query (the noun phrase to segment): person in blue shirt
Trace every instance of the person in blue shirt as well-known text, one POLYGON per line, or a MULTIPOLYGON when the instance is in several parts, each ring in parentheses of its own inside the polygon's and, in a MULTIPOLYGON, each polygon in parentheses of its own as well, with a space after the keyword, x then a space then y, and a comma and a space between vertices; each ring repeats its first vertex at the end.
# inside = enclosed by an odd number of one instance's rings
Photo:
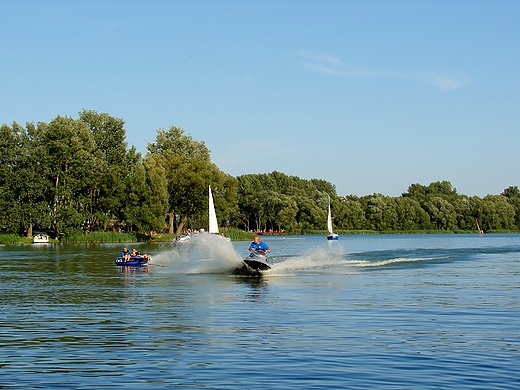
POLYGON ((124 246, 122 251, 121 254, 121 258, 122 256, 125 261, 130 260, 131 254, 128 250, 126 246, 124 246))
POLYGON ((249 251, 255 251, 261 254, 268 253, 271 251, 269 247, 263 242, 261 242, 260 238, 258 235, 254 237, 254 239, 249 248, 249 251))

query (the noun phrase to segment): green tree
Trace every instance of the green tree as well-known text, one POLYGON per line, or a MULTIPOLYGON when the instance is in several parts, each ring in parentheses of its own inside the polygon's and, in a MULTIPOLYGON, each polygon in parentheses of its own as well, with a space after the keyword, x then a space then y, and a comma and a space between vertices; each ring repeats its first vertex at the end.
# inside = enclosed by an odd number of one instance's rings
POLYGON ((20 219, 17 214, 16 191, 15 181, 17 176, 18 162, 18 158, 21 153, 20 146, 19 136, 15 130, 18 126, 15 122, 12 128, 4 123, 0 128, 0 227, 4 233, 17 233, 20 226, 20 219))
POLYGON ((168 183, 168 231, 172 234, 180 234, 190 219, 199 217, 199 224, 207 222, 208 185, 215 189, 214 199, 217 206, 221 201, 220 196, 227 197, 226 202, 231 203, 236 202, 236 188, 236 182, 230 177, 222 172, 210 161, 210 153, 204 142, 194 140, 190 135, 185 135, 183 129, 173 126, 167 130, 161 129, 157 130, 156 142, 148 145, 148 152, 147 159, 153 159, 155 164, 161 165, 165 171, 165 176, 168 183), (175 215, 179 215, 180 220, 175 230, 175 215))
POLYGON ((484 230, 503 230, 501 229, 510 230, 515 228, 515 208, 508 202, 506 197, 502 195, 487 195, 483 200, 483 215, 481 224, 484 230))
POLYGON ((397 225, 397 212, 393 200, 389 197, 384 196, 381 194, 374 194, 359 198, 364 206, 367 223, 367 227, 372 230, 380 231, 385 230, 394 230, 397 225))
POLYGON ((123 181, 125 186, 125 190, 122 196, 120 196, 120 201, 123 206, 123 219, 126 225, 126 230, 133 231, 134 226, 139 230, 146 229, 146 222, 147 218, 145 209, 147 209, 146 204, 147 199, 150 195, 146 180, 146 170, 139 153, 132 149, 128 156, 125 156, 126 164, 126 176, 123 181))
POLYGON ((288 195, 280 194, 278 208, 275 221, 274 222, 278 229, 278 230, 291 231, 297 228, 297 224, 296 217, 298 210, 297 203, 294 198, 288 195))
POLYGON ((515 212, 515 218, 514 223, 516 229, 520 229, 520 191, 518 186, 510 186, 503 191, 502 196, 506 197, 508 203, 514 208, 515 212))
POLYGON ((165 226, 165 220, 168 209, 168 194, 167 190, 168 186, 164 167, 157 165, 153 159, 145 159, 144 164, 147 184, 145 198, 142 204, 142 209, 141 223, 144 228, 150 230, 162 230, 165 226))
POLYGON ((32 124, 28 124, 26 129, 15 122, 11 127, 5 125, 1 126, 0 161, 0 186, 2 195, 0 199, 0 220, 2 224, 2 229, 7 232, 25 234, 28 238, 32 237, 33 225, 47 226, 49 222, 49 209, 44 197, 45 185, 42 173, 42 167, 38 158, 38 134, 32 124))
POLYGON ((98 183, 96 171, 100 164, 96 153, 97 149, 93 134, 84 122, 70 118, 58 116, 48 124, 38 123, 38 132, 41 132, 41 145, 42 151, 41 160, 43 175, 47 181, 46 192, 46 199, 51 208, 52 227, 56 236, 82 230, 84 223, 91 214, 90 200, 88 196, 89 189, 98 183))
POLYGON ((407 192, 402 194, 403 197, 410 197, 420 201, 424 199, 429 196, 435 196, 444 198, 448 197, 452 199, 458 195, 456 190, 449 181, 436 181, 438 182, 433 182, 426 186, 417 183, 410 185, 407 192))
POLYGON ((475 216, 472 215, 472 204, 469 197, 465 195, 458 195, 457 198, 452 201, 456 218, 456 225, 458 229, 465 230, 474 230, 476 226, 475 220, 475 216))
POLYGON ((432 225, 437 229, 442 230, 455 230, 457 227, 457 218, 454 206, 450 202, 443 198, 438 196, 431 196, 425 201, 423 206, 428 214, 429 214, 432 225))
POLYGON ((326 226, 327 210, 325 204, 326 195, 322 193, 321 207, 318 206, 316 202, 312 197, 312 195, 306 192, 302 192, 301 195, 295 198, 298 209, 296 217, 299 227, 303 230, 312 230, 317 228, 325 230, 327 225, 326 226))
POLYGON ((397 223, 396 230, 412 230, 427 229, 431 228, 430 219, 429 215, 422 209, 419 202, 415 199, 399 197, 394 199, 396 205, 397 219, 397 223))
POLYGON ((263 201, 262 197, 266 195, 263 189, 261 175, 247 174, 246 175, 242 175, 237 178, 238 184, 238 205, 240 212, 240 221, 239 226, 242 225, 247 230, 259 230, 262 225, 261 219, 263 215, 263 201))
POLYGON ((25 129, 18 125, 17 132, 19 136, 19 151, 22 152, 17 159, 18 160, 15 178, 15 183, 17 204, 21 225, 27 237, 31 238, 33 234, 33 226, 36 225, 42 228, 49 228, 51 220, 50 206, 45 197, 49 184, 45 179, 43 169, 44 168, 40 162, 44 155, 41 146, 40 134, 35 125, 29 122, 25 129))
POLYGON ((141 156, 135 152, 135 148, 127 149, 126 134, 123 120, 109 115, 91 110, 82 110, 79 114, 79 121, 83 122, 89 128, 96 146, 96 168, 92 176, 92 182, 85 195, 88 199, 88 205, 86 209, 89 214, 87 218, 90 229, 97 230, 107 228, 110 220, 114 218, 124 221, 130 207, 137 207, 135 203, 133 205, 128 195, 128 191, 142 184, 133 180, 132 172, 136 170, 136 164, 141 164, 141 156))
POLYGON ((469 202, 468 208, 467 215, 465 215, 466 221, 465 225, 467 230, 473 230, 477 229, 477 221, 479 222, 479 226, 482 228, 484 226, 480 226, 483 219, 484 213, 484 209, 485 207, 483 199, 477 196, 468 197, 468 204, 469 202))
POLYGON ((509 199, 514 198, 520 198, 520 188, 519 190, 518 186, 509 186, 508 188, 504 189, 504 190, 501 195, 502 195, 509 199))
POLYGON ((239 225, 243 225, 248 230, 304 230, 325 229, 327 212, 327 195, 331 196, 332 207, 338 212, 343 206, 337 198, 335 188, 331 183, 320 179, 303 180, 296 176, 289 176, 279 172, 275 171, 268 174, 246 174, 238 177, 238 206, 240 210, 239 219, 239 225))
POLYGON ((335 224, 338 229, 353 230, 363 230, 368 228, 364 209, 358 197, 353 195, 350 195, 345 197, 340 197, 340 202, 342 206, 339 210, 334 212, 335 220, 335 224))

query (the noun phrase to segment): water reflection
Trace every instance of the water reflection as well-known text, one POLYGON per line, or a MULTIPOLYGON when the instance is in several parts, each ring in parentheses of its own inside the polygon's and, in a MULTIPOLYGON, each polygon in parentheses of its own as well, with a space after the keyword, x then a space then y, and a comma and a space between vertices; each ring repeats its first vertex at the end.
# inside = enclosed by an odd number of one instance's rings
POLYGON ((268 279, 261 277, 238 277, 234 279, 240 284, 244 285, 248 287, 248 291, 245 293, 245 297, 253 302, 260 303, 264 301, 267 296, 269 283, 268 279))
POLYGON ((145 266, 116 266, 116 270, 117 269, 119 273, 127 274, 146 273, 150 271, 150 267, 147 265, 145 266))

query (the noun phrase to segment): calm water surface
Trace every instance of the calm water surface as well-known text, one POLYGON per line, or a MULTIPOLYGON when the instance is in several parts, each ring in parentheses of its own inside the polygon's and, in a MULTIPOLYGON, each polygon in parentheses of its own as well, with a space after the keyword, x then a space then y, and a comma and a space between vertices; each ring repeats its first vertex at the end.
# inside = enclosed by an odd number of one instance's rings
POLYGON ((248 242, 229 243, 216 237, 202 235, 186 244, 135 245, 153 256, 153 265, 143 269, 120 269, 112 263, 122 245, 0 245, 0 388, 131 389, 198 388, 297 389, 516 389, 520 388, 520 235, 424 235, 342 236, 338 242, 327 242, 324 236, 263 238, 272 247, 271 268, 261 279, 234 275, 232 271, 246 254, 248 242))

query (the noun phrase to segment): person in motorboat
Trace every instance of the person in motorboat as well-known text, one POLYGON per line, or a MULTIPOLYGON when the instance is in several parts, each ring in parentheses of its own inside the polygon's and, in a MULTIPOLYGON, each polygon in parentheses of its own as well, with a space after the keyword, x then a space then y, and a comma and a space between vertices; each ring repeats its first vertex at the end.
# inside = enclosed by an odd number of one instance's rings
POLYGON ((249 248, 249 251, 253 252, 253 251, 263 255, 263 254, 268 253, 271 251, 267 244, 261 241, 260 236, 256 235, 253 240, 249 248))

